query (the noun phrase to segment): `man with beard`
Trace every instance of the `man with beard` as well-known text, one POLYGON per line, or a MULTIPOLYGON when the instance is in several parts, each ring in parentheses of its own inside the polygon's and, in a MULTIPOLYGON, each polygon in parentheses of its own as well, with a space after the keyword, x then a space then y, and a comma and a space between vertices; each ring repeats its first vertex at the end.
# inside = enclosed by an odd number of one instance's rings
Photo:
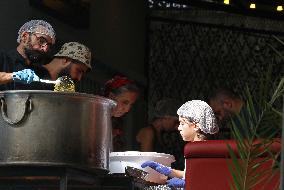
POLYGON ((76 42, 70 42, 63 44, 63 45, 58 53, 56 53, 50 63, 43 65, 41 71, 37 70, 34 71, 43 79, 55 80, 59 77, 63 76, 67 76, 71 78, 74 82, 80 81, 85 73, 90 70, 91 70, 91 52, 88 47, 80 43, 76 42))
POLYGON ((241 112, 243 105, 244 107, 244 102, 241 97, 240 97, 235 93, 229 89, 221 88, 213 92, 213 93, 209 98, 209 104, 213 110, 218 122, 219 128, 220 126, 220 131, 218 135, 214 137, 217 139, 230 139, 232 138, 231 133, 231 128, 230 123, 231 119, 234 119, 234 115, 235 116, 241 112))
POLYGON ((55 32, 52 27, 48 22, 41 20, 32 20, 27 22, 19 29, 17 41, 19 44, 16 49, 8 51, 0 51, 0 90, 9 90, 32 89, 30 85, 25 85, 39 79, 33 70, 36 64, 39 64, 42 60, 43 56, 47 53, 51 45, 55 44, 55 32))

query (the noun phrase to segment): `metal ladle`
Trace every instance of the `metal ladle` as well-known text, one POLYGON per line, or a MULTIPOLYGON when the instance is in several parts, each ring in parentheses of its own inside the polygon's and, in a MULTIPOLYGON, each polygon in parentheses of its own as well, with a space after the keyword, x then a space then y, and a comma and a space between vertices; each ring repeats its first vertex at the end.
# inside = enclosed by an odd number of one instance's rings
POLYGON ((54 89, 54 91, 65 92, 75 92, 75 85, 73 81, 70 77, 65 76, 61 76, 63 77, 60 77, 56 80, 48 80, 40 79, 39 82, 41 82, 51 84, 55 84, 54 89))
POLYGON ((56 84, 60 82, 60 80, 59 79, 55 80, 51 80, 39 79, 39 82, 51 84, 56 84))

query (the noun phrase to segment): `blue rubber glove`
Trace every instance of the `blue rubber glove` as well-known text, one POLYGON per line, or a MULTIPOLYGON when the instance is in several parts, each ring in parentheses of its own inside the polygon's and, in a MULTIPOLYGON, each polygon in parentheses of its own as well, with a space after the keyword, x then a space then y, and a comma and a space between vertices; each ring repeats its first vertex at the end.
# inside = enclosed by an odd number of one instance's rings
POLYGON ((176 177, 169 180, 167 180, 167 186, 170 187, 181 188, 185 188, 185 181, 184 179, 176 178, 176 177))
POLYGON ((13 81, 18 82, 25 84, 29 84, 34 81, 39 81, 39 77, 37 76, 33 70, 29 69, 25 69, 20 71, 14 72, 13 73, 12 77, 13 81))
POLYGON ((141 164, 142 169, 143 168, 147 167, 147 166, 157 171, 158 172, 167 176, 169 176, 172 171, 172 169, 171 168, 158 163, 153 161, 147 161, 141 164))

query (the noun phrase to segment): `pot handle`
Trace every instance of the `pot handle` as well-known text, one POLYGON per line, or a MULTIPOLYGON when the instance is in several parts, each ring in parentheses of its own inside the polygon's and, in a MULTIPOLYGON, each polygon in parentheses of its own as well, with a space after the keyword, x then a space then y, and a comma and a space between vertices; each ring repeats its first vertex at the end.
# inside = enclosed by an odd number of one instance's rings
POLYGON ((25 117, 26 113, 28 113, 32 111, 32 102, 29 96, 28 98, 27 98, 25 103, 25 107, 24 111, 20 117, 20 118, 14 120, 14 121, 9 118, 7 114, 6 107, 5 99, 2 96, 1 101, 1 114, 4 120, 5 121, 10 124, 13 125, 15 125, 21 122, 25 117))

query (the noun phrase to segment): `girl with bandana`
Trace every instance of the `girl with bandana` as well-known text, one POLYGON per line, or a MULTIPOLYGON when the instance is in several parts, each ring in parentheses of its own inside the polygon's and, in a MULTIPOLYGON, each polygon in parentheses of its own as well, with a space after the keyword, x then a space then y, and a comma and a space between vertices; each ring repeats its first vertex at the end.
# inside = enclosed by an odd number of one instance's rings
POLYGON ((116 101, 117 105, 113 110, 112 115, 112 136, 113 146, 112 151, 125 151, 126 140, 125 139, 122 121, 121 117, 128 113, 133 105, 137 99, 139 95, 139 90, 137 86, 134 82, 134 81, 128 79, 128 78, 121 76, 115 76, 115 77, 107 81, 105 84, 103 95, 108 98, 113 100, 116 101))

